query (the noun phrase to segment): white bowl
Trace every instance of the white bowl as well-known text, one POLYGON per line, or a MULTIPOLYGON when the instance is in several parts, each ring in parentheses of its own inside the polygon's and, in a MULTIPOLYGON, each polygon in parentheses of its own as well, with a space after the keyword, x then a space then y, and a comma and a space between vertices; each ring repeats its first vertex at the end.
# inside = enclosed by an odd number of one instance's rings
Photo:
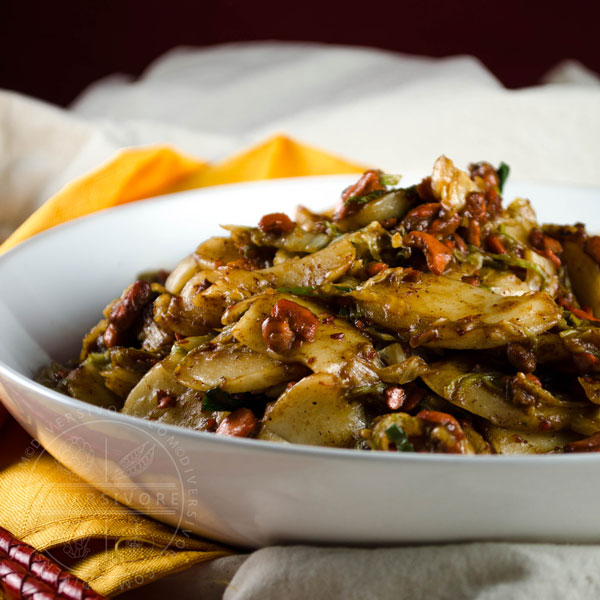
MULTIPOLYGON (((104 211, 53 229, 23 243, 0 258, 0 396, 12 415, 59 461, 110 496, 153 517, 184 530, 238 546, 255 547, 277 543, 382 544, 471 540, 599 541, 600 535, 596 498, 600 497, 600 455, 522 456, 463 456, 375 453, 278 444, 244 439, 235 439, 149 422, 91 406, 44 388, 30 379, 52 359, 60 361, 77 354, 83 333, 99 319, 101 309, 143 270, 171 267, 205 238, 219 232, 218 223, 255 224, 263 213, 292 210, 299 202, 315 209, 332 205, 351 177, 317 177, 224 186, 172 195, 104 211)), ((541 220, 568 223, 584 220, 591 230, 600 230, 600 189, 538 184, 509 184, 504 197, 510 199, 518 193, 532 198, 541 220)))

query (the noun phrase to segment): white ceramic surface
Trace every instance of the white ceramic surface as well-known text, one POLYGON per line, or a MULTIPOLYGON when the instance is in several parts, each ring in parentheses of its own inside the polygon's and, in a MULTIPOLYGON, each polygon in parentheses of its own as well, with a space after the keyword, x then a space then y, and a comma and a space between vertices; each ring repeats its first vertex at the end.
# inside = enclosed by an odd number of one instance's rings
MULTIPOLYGON (((600 455, 580 455, 525 457, 473 457, 376 453, 285 445, 229 438, 152 423, 93 407, 46 389, 29 378, 52 359, 61 360, 76 355, 83 332, 99 319, 100 310, 143 270, 171 267, 205 238, 218 232, 217 223, 255 223, 265 212, 291 211, 298 202, 317 209, 333 205, 349 177, 320 177, 235 185, 183 193, 109 210, 50 230, 24 243, 0 258, 0 396, 12 414, 58 460, 112 497, 179 528, 238 546, 257 546, 290 542, 382 544, 482 539, 600 541, 597 499, 600 495, 600 455)), ((585 221, 591 230, 600 230, 600 189, 527 184, 507 185, 507 200, 518 193, 532 198, 541 220, 559 222, 585 221)))

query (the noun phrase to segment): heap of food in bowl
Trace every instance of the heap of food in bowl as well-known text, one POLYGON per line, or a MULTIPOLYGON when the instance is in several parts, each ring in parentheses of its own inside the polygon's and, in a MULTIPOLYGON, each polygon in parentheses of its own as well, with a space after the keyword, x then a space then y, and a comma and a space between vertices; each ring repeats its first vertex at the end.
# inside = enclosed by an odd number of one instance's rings
POLYGON ((600 450, 600 237, 587 235, 583 225, 539 225, 528 199, 517 199, 503 209, 501 193, 509 168, 479 161, 462 172, 444 155, 436 161, 431 175, 412 187, 399 187, 399 178, 371 169, 343 192, 335 210, 318 214, 299 206, 294 221, 282 213, 265 214, 256 226, 226 226, 229 236, 209 238, 169 273, 159 272, 140 277, 104 309, 104 318, 84 337, 79 360, 68 366, 53 364, 40 374, 40 382, 83 401, 146 419, 224 435, 291 443, 381 451, 490 454, 586 452, 600 450))

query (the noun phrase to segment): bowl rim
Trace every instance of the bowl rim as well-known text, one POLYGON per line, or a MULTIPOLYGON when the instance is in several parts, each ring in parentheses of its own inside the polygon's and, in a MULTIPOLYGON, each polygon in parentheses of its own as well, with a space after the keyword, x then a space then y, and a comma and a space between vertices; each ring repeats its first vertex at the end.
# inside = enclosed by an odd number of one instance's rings
MULTIPOLYGON (((600 460, 600 454, 595 453, 500 455, 465 455, 426 453, 365 451, 349 448, 333 448, 300 444, 276 443, 269 441, 218 435, 157 421, 152 421, 96 406, 60 393, 44 386, 17 371, 0 360, 0 374, 29 391, 43 396, 67 409, 85 411, 91 415, 105 418, 110 415, 120 423, 164 431, 193 441, 198 439, 228 448, 264 453, 339 460, 388 462, 397 461, 420 464, 448 463, 459 466, 466 464, 496 465, 502 467, 509 465, 551 465, 583 461, 595 463, 600 460)), ((166 194, 103 209, 76 218, 49 228, 24 240, 0 255, 0 268, 6 261, 11 261, 23 251, 62 234, 67 229, 80 227, 83 223, 112 218, 116 213, 126 217, 128 213, 150 208, 173 199, 182 199, 200 194, 223 193, 257 187, 280 185, 284 187, 297 185, 298 181, 320 183, 351 180, 356 174, 291 177, 225 184, 166 194)), ((578 189, 600 194, 600 186, 527 180, 511 181, 511 187, 526 186, 551 186, 569 190, 578 189)), ((412 173, 408 173, 405 177, 409 179, 412 173)))

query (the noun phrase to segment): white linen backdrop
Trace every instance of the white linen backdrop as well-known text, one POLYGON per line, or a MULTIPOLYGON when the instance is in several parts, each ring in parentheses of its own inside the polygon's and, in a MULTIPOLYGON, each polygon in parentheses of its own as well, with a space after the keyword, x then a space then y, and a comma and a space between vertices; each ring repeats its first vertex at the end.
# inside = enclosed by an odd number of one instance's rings
MULTIPOLYGON (((0 93, 0 239, 6 237, 24 218, 64 184, 107 159, 120 147, 166 142, 203 159, 220 159, 275 133, 285 133, 299 140, 391 172, 427 172, 438 155, 444 153, 462 167, 475 160, 509 163, 513 178, 600 185, 600 78, 575 62, 560 63, 535 87, 508 91, 476 58, 465 56, 437 59, 401 55, 372 49, 300 43, 259 42, 230 44, 206 49, 178 48, 161 57, 137 80, 118 74, 99 81, 86 90, 67 111, 6 91, 0 93)), ((426 599, 549 599, 600 598, 600 546, 477 543, 472 544, 376 549, 290 547, 264 549, 247 556, 230 557, 198 566, 127 594, 129 598, 159 598, 169 594, 182 598, 239 600, 426 599)))

